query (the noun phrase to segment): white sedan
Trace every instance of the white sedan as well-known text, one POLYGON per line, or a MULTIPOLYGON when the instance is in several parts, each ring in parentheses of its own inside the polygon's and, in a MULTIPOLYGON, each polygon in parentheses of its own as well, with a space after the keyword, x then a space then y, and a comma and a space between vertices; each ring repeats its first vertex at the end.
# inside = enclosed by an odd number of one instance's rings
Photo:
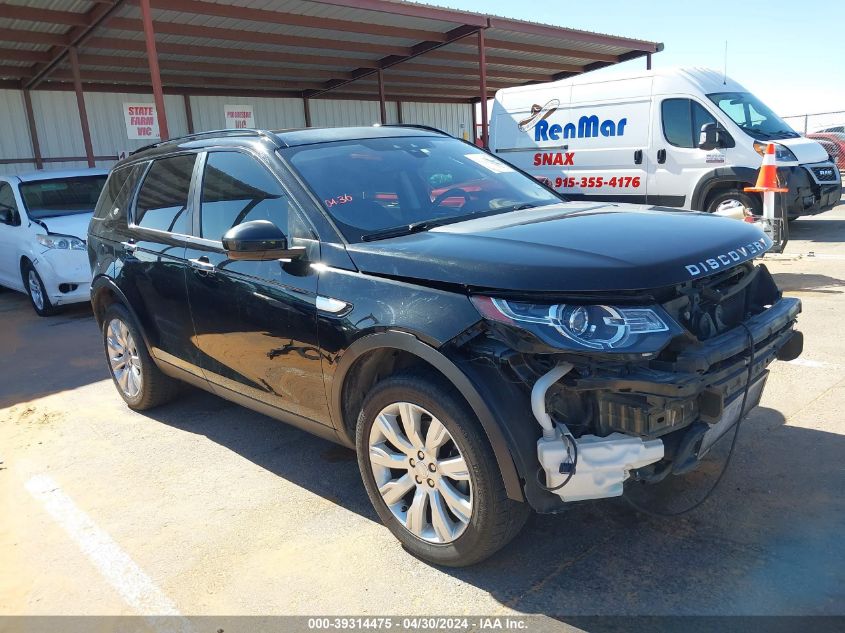
POLYGON ((47 316, 54 313, 58 306, 90 300, 91 274, 86 245, 87 229, 108 172, 99 168, 55 171, 40 171, 16 175, 0 176, 0 285, 27 293, 37 314, 47 316))

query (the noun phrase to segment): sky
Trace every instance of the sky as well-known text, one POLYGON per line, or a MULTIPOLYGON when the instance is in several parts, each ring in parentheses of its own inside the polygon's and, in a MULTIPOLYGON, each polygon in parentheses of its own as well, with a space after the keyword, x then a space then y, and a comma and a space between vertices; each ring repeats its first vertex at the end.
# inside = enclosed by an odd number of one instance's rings
MULTIPOLYGON (((845 0, 805 0, 799 3, 780 0, 648 0, 637 2, 616 0, 427 0, 431 4, 664 43, 665 50, 653 56, 653 67, 702 66, 723 70, 727 40, 727 74, 747 88, 782 116, 840 110, 845 111, 845 0)), ((616 69, 644 67, 644 58, 620 64, 616 69)), ((792 118, 793 127, 800 128, 792 118)), ((839 118, 845 121, 845 112, 839 118)))

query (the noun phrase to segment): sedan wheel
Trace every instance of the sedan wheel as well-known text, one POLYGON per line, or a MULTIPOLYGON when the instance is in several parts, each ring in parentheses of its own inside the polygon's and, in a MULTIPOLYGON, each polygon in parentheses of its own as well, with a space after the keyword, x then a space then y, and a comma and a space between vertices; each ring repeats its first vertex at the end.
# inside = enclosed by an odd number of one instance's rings
POLYGON ((382 409, 371 428, 369 436, 369 459, 375 481, 384 502, 395 518, 417 537, 429 543, 445 544, 454 541, 465 531, 472 517, 473 505, 472 485, 467 464, 453 437, 442 423, 425 408, 406 402, 397 402, 382 409))
POLYGON ((34 269, 30 269, 28 275, 27 281, 28 289, 34 305, 35 305, 38 310, 44 310, 45 305, 44 300, 44 292, 39 278, 34 269))
POLYGON ((132 399, 136 398, 142 389, 142 370, 136 343, 126 324, 120 319, 114 318, 107 325, 107 341, 108 356, 111 370, 119 387, 124 395, 132 399))

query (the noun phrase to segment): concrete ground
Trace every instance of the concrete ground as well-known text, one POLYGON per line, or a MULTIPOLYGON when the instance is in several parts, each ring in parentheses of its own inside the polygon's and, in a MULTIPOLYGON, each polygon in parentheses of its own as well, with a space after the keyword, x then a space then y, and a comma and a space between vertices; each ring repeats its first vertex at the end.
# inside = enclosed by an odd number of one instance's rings
MULTIPOLYGON (((637 514, 622 499, 581 505, 560 516, 535 516, 515 541, 492 560, 466 570, 437 569, 410 557, 378 522, 366 496, 351 452, 196 390, 177 403, 140 415, 126 408, 108 378, 99 335, 88 306, 77 306, 49 319, 35 317, 23 294, 0 293, 0 599, 0 614, 304 614, 546 614, 565 624, 572 616, 594 614, 845 614, 845 336, 845 207, 794 223, 786 255, 765 258, 784 290, 805 302, 800 324, 807 342, 800 360, 774 364, 763 401, 742 426, 734 459, 719 489, 701 508, 680 518, 660 519, 637 514)), ((694 494, 704 489, 720 471, 716 460, 689 480, 694 494)), ((640 502, 663 508, 659 489, 640 502)))

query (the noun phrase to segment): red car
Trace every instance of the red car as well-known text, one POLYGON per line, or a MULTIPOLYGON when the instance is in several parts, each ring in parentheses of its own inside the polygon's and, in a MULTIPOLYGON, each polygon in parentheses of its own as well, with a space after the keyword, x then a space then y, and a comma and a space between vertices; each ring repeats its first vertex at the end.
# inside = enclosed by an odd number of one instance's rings
POLYGON ((841 132, 820 132, 805 135, 809 138, 818 141, 830 155, 832 159, 840 171, 845 171, 845 133, 841 132))

